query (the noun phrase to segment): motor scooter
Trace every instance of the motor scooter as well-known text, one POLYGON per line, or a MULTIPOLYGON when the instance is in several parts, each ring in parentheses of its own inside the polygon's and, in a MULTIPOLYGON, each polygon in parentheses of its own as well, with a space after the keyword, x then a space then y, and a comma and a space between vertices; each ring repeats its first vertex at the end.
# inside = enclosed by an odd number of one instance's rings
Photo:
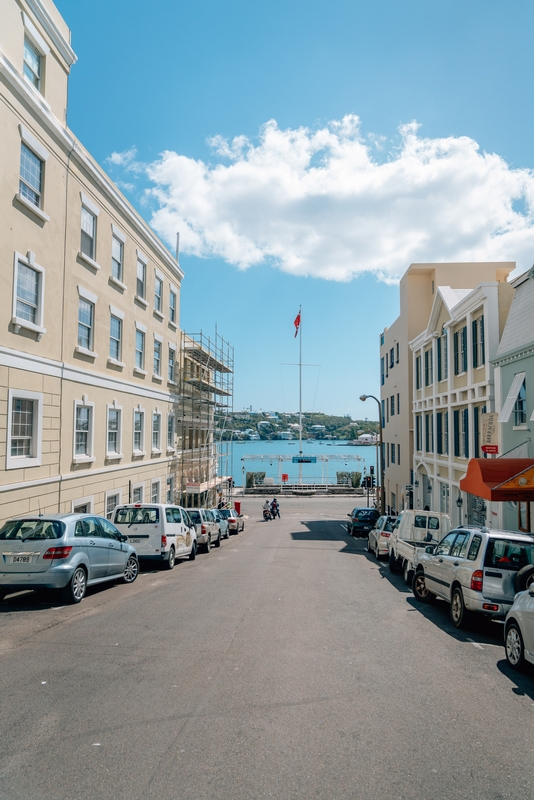
POLYGON ((269 521, 273 518, 272 517, 270 510, 266 508, 264 508, 263 511, 263 520, 265 521, 269 521))

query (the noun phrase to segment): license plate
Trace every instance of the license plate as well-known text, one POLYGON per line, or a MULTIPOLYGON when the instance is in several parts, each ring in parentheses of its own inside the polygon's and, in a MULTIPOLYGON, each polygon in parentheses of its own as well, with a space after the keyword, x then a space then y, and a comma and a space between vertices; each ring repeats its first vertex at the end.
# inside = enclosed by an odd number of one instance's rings
POLYGON ((32 560, 30 556, 16 556, 16 555, 12 557, 12 563, 28 563, 32 560))
POLYGON ((132 543, 140 543, 141 540, 138 538, 129 538, 129 542, 132 543))

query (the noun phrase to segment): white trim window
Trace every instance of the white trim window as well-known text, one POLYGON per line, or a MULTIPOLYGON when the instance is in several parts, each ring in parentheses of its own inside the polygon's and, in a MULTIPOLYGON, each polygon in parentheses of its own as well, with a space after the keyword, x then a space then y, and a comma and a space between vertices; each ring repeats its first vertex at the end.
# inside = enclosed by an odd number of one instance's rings
POLYGON ((42 449, 42 426, 43 394, 24 390, 8 389, 7 441, 6 454, 6 469, 13 469, 40 466, 42 449))
POLYGON ((121 496, 121 489, 106 492, 105 497, 105 515, 107 519, 111 521, 113 518, 115 508, 122 503, 121 496))
POLYGON ((153 480, 151 483, 151 503, 160 503, 160 480, 153 480))
POLYGON ((39 333, 38 340, 46 330, 43 325, 44 290, 45 274, 44 269, 35 262, 35 255, 29 251, 26 257, 19 253, 15 253, 14 260, 14 275, 12 321, 17 334, 21 327, 39 333))
POLYGON ((73 459, 75 463, 94 462, 94 403, 87 400, 87 396, 84 395, 81 401, 74 401, 74 438, 73 459))
POLYGON ((154 341, 153 367, 153 375, 160 377, 161 375, 161 363, 162 349, 162 345, 161 341, 155 338, 154 341))
POLYGON ((136 294, 138 297, 144 300, 146 296, 146 264, 138 257, 137 262, 136 294))
POLYGON ((144 495, 144 482, 132 485, 132 503, 142 503, 144 495))
POLYGON ((158 410, 152 413, 152 453, 161 453, 161 415, 158 410))
POLYGON ((144 426, 145 414, 144 410, 139 405, 138 408, 134 410, 133 431, 133 450, 135 455, 144 455, 144 426))
POLYGON ((155 278, 154 301, 154 308, 157 312, 161 313, 163 304, 163 278, 156 272, 155 278))
POLYGON ((107 427, 106 454, 108 458, 122 458, 121 448, 122 430, 122 409, 115 404, 107 406, 107 427))
POLYGON ((78 304, 78 346, 84 350, 93 352, 94 325, 94 304, 87 299, 80 296, 78 304))
POLYGON ((169 413, 167 419, 167 450, 175 451, 175 418, 173 413, 169 413))
POLYGON ((175 379, 175 368, 176 350, 169 345, 168 356, 168 380, 174 383, 175 379))
POLYGON ((112 277, 121 282, 123 281, 123 277, 124 243, 116 235, 112 235, 112 263, 111 267, 112 277))
POLYGON ((139 371, 144 371, 145 355, 145 333, 142 329, 136 328, 135 351, 135 366, 139 371))
POLYGON ((81 253, 93 261, 96 259, 96 221, 97 217, 88 209, 82 204, 81 213, 81 242, 80 247, 81 253))
POLYGON ((44 163, 42 159, 35 153, 23 142, 21 142, 19 190, 20 195, 38 208, 42 208, 42 199, 43 169, 44 163))
POLYGON ((24 39, 23 73, 30 83, 41 93, 43 70, 43 56, 31 40, 25 34, 24 39))
POLYGON ((169 319, 171 323, 176 324, 177 316, 177 292, 171 287, 169 297, 169 319))
POLYGON ((173 476, 167 476, 166 485, 166 500, 167 504, 173 504, 174 488, 174 481, 173 476))
POLYGON ((112 313, 110 315, 110 334, 109 357, 117 362, 121 362, 122 346, 122 319, 112 313))

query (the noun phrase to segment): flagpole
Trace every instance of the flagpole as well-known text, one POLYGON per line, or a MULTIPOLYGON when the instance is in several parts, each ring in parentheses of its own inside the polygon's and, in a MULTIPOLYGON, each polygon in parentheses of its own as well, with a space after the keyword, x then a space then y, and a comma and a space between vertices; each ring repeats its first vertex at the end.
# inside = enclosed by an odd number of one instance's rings
MULTIPOLYGON (((300 321, 299 326, 299 455, 302 456, 302 326, 301 305, 299 308, 299 317, 300 321)), ((299 484, 302 485, 302 463, 299 463, 299 484)))

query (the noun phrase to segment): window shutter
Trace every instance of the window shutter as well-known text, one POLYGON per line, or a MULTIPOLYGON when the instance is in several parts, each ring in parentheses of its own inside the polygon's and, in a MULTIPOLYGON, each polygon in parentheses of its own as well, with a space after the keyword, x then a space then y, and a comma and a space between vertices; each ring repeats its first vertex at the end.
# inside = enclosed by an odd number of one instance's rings
POLYGON ((472 320, 472 357, 473 367, 476 368, 478 367, 478 340, 477 333, 478 327, 477 320, 472 320))
POLYGON ((458 375, 460 371, 459 368, 459 336, 458 332, 454 332, 454 369, 455 375, 458 375))
POLYGON ((454 410, 454 453, 455 457, 460 457, 460 413, 458 410, 454 410))
POLYGON ((443 454, 442 439, 442 425, 443 413, 438 411, 436 419, 437 428, 436 432, 437 436, 437 445, 436 449, 438 454, 443 454))
POLYGON ((480 351, 480 362, 479 366, 485 365, 485 352, 484 329, 484 315, 481 315, 479 322, 479 329, 480 351))
POLYGON ((461 331, 462 341, 462 360, 461 371, 463 372, 467 371, 467 326, 464 326, 461 331))
POLYGON ((463 410, 464 420, 463 419, 464 434, 464 451, 463 455, 467 458, 469 458, 469 412, 468 408, 463 410))
POLYGON ((442 338, 440 337, 437 341, 437 379, 439 383, 442 379, 442 338))

